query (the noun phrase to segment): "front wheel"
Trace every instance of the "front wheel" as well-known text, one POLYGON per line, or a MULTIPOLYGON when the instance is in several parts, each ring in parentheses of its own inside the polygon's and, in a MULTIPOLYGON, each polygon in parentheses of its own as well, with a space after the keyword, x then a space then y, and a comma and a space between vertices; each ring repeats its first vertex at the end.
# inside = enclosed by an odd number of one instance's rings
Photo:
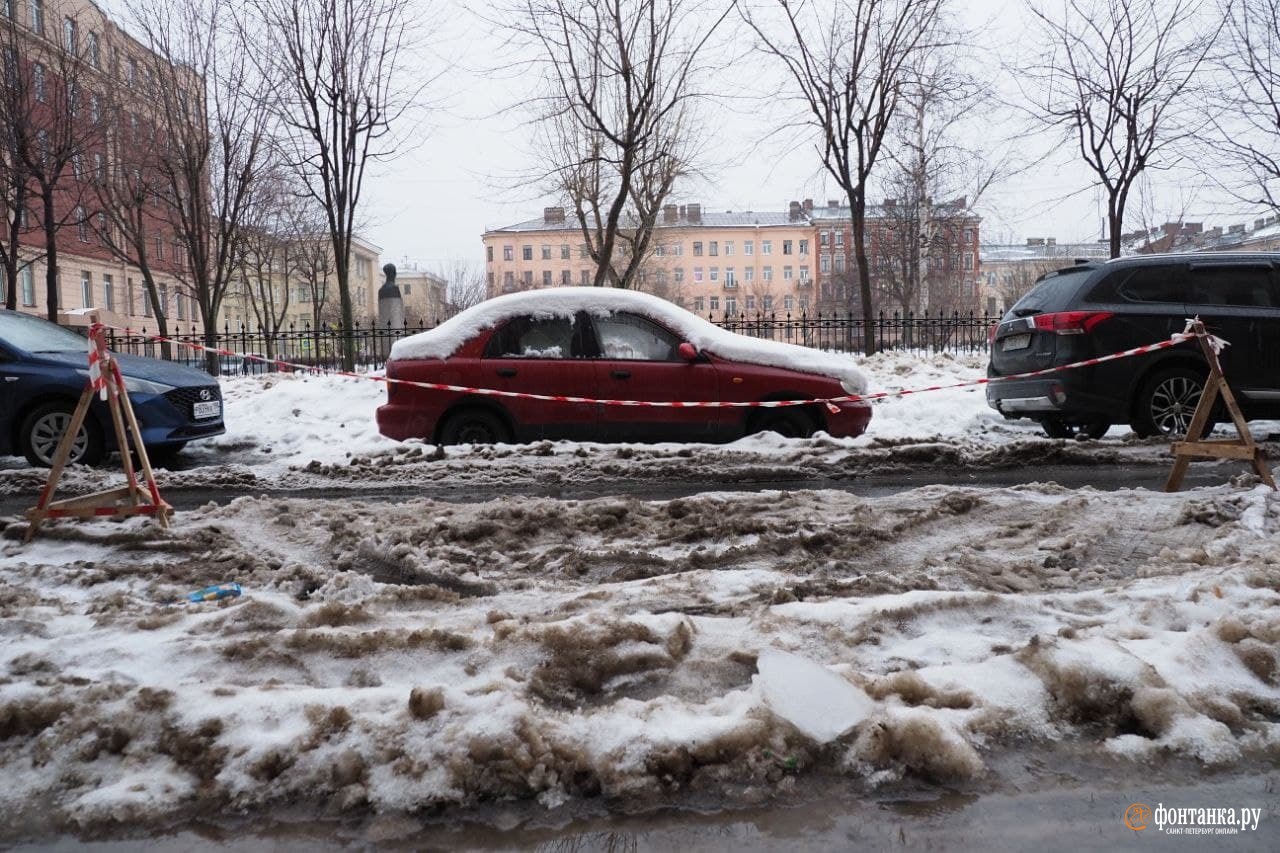
POLYGON ((780 408, 764 409, 751 420, 748 430, 749 433, 772 431, 786 438, 808 438, 815 432, 813 422, 806 413, 795 407, 780 408))
MULTIPOLYGON (((70 424, 74 410, 73 404, 59 401, 46 403, 36 408, 26 416, 20 429, 19 442, 23 454, 31 465, 41 467, 51 467, 59 443, 70 424)), ((101 431, 91 415, 87 414, 72 444, 67 464, 97 465, 106 454, 101 431)))
MULTIPOLYGON (((1132 427, 1135 433, 1141 437, 1162 436, 1186 436, 1206 382, 1204 374, 1191 368, 1175 367, 1158 371, 1151 376, 1143 386, 1135 405, 1132 427)), ((1204 434, 1213 429, 1213 417, 1205 425, 1204 434)))
POLYGON ((510 432, 499 416, 482 409, 465 409, 449 416, 440 431, 440 440, 442 444, 490 444, 510 442, 510 432))

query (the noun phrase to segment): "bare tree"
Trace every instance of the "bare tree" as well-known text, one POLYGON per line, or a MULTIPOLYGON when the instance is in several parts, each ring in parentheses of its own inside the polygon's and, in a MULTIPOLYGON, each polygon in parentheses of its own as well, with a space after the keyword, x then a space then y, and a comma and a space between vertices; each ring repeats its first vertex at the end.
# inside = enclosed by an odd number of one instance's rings
POLYGON ((39 209, 39 221, 45 244, 47 317, 56 323, 60 306, 58 279, 59 235, 65 225, 75 224, 82 238, 87 239, 93 223, 84 204, 88 195, 82 166, 88 153, 105 149, 105 135, 101 114, 92 109, 96 80, 86 45, 79 42, 76 27, 68 27, 60 39, 46 41, 29 36, 17 46, 13 60, 18 66, 26 63, 31 96, 35 102, 27 113, 31 122, 20 150, 39 209))
POLYGON ((1214 92, 1214 98, 1226 99, 1225 120, 1219 124, 1221 148, 1229 154, 1230 163, 1247 177, 1231 189, 1244 202, 1280 210, 1280 0, 1235 0, 1228 4, 1226 15, 1227 38, 1219 61, 1235 85, 1225 86, 1214 92))
MULTIPOLYGON (((185 262, 178 265, 174 274, 199 307, 206 346, 216 346, 217 320, 242 251, 243 223, 256 184, 264 173, 270 149, 273 104, 270 81, 255 71, 249 46, 234 15, 239 6, 230 0, 174 0, 165 4, 137 4, 130 9, 147 48, 140 82, 153 105, 154 132, 160 140, 161 154, 155 165, 166 223, 185 253, 185 262)), ((152 294, 158 321, 166 306, 152 294)), ((216 355, 208 354, 209 369, 216 369, 216 355)))
POLYGON ((785 22, 778 32, 770 19, 743 5, 743 17, 756 35, 764 52, 783 63, 803 106, 802 123, 815 132, 817 150, 824 168, 848 198, 867 353, 876 352, 873 299, 867 253, 866 218, 868 184, 902 101, 903 87, 911 78, 918 56, 938 46, 940 17, 945 0, 836 0, 829 3, 777 1, 785 22))
POLYGON ((24 251, 24 236, 30 229, 28 206, 32 198, 31 172, 27 166, 36 131, 35 101, 32 74, 35 65, 26 57, 27 36, 13 18, 0 19, 0 46, 3 78, 0 90, 0 188, 7 228, 0 243, 0 262, 4 266, 5 307, 13 311, 18 305, 18 277, 21 269, 35 260, 30 250, 24 251))
POLYGON ((487 298, 487 285, 485 271, 477 264, 465 258, 456 257, 449 260, 438 267, 436 274, 446 282, 445 304, 444 309, 449 316, 475 306, 487 298))
POLYGON ((539 50, 546 91, 539 120, 540 152, 553 190, 567 198, 595 267, 594 286, 635 287, 648 254, 656 220, 676 181, 690 172, 698 149, 694 103, 701 94, 696 88, 709 41, 730 12, 733 3, 712 4, 698 0, 525 0, 510 16, 515 32, 539 50))
POLYGON ((1071 141, 1107 196, 1107 225, 1111 257, 1119 257, 1125 210, 1135 182, 1147 169, 1166 168, 1177 158, 1172 149, 1194 136, 1206 122, 1192 107, 1193 86, 1221 27, 1203 24, 1196 0, 1065 0, 1060 16, 1032 7, 1040 31, 1033 59, 1022 74, 1038 121, 1071 141))
MULTIPOLYGON (((283 143, 288 158, 309 193, 326 213, 342 325, 350 329, 354 321, 350 277, 352 242, 367 167, 373 162, 394 157, 408 129, 405 120, 426 82, 410 83, 406 66, 413 4, 408 0, 252 0, 249 4, 261 22, 261 38, 258 55, 265 71, 275 80, 283 100, 283 143)), ((348 371, 354 368, 355 340, 349 336, 344 341, 343 364, 348 371)))

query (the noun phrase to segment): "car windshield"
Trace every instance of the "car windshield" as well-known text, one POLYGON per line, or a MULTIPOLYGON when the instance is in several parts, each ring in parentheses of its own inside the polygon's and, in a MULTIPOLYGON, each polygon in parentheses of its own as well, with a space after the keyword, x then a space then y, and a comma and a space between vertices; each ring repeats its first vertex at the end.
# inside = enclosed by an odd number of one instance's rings
POLYGON ((87 350, 87 342, 85 338, 70 330, 34 316, 22 313, 0 313, 0 340, 10 346, 31 352, 83 351, 87 350))

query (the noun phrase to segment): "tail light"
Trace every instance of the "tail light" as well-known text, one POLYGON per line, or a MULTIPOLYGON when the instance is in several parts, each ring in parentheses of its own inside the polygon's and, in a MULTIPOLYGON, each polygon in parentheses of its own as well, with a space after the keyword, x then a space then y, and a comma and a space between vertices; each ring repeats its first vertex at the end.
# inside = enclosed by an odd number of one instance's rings
POLYGON ((1113 312, 1073 311, 1034 315, 1035 328, 1040 331, 1049 331, 1061 335, 1087 334, 1098 324, 1114 316, 1113 312))

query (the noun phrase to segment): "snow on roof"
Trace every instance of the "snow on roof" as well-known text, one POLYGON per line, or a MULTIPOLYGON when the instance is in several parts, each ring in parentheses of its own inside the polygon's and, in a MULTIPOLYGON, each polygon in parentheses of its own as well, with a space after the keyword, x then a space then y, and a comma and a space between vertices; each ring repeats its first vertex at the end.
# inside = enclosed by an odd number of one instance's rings
POLYGON ((867 386, 866 379, 849 355, 830 353, 796 345, 759 339, 729 332, 667 301, 650 294, 614 288, 563 287, 551 289, 521 292, 495 297, 457 315, 434 329, 404 338, 394 344, 389 355, 393 359, 445 359, 477 334, 513 316, 530 315, 537 317, 572 317, 580 311, 599 316, 618 311, 627 311, 645 316, 669 328, 697 347, 725 359, 831 377, 840 380, 854 393, 863 393, 867 386))

